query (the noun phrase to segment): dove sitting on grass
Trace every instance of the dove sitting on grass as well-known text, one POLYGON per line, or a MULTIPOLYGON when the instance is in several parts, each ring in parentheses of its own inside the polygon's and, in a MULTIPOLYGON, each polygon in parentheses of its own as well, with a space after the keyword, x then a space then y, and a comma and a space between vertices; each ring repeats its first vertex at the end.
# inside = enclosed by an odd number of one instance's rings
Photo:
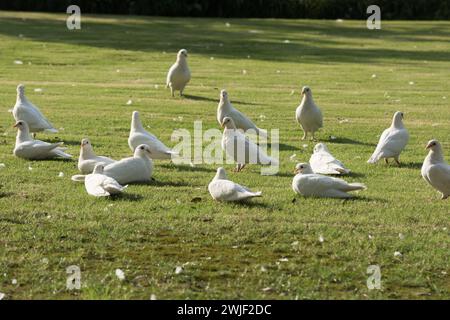
POLYGON ((167 74, 166 87, 170 87, 172 97, 174 97, 174 91, 180 91, 180 96, 182 96, 184 91, 185 87, 190 80, 191 76, 190 70, 188 66, 187 59, 188 54, 186 49, 181 49, 178 53, 176 62, 172 65, 167 74))
POLYGON ((46 131, 44 132, 54 133, 58 132, 53 126, 45 117, 41 112, 38 107, 34 105, 26 98, 25 93, 25 87, 22 83, 17 86, 17 96, 16 103, 13 109, 13 115, 16 121, 23 120, 28 124, 29 130, 31 133, 46 131))
POLYGON ((94 153, 92 145, 89 140, 90 139, 85 138, 81 140, 81 144, 80 153, 78 161, 78 168, 81 173, 86 174, 92 173, 94 169, 97 164, 102 164, 106 165, 116 162, 112 159, 104 156, 98 156, 94 153))
POLYGON ((425 159, 421 171, 422 177, 435 189, 439 191, 442 195, 442 200, 447 199, 450 195, 450 165, 445 162, 441 145, 437 140, 432 140, 427 143, 426 149, 430 149, 429 153, 425 159))
POLYGON ((295 192, 304 196, 339 198, 349 198, 354 197, 347 192, 366 189, 366 185, 359 183, 348 183, 342 179, 325 176, 319 174, 315 174, 308 163, 298 163, 295 168, 295 175, 292 182, 292 187, 295 192))
POLYGON ((16 138, 16 142, 15 147, 13 152, 15 156, 26 159, 31 160, 40 160, 56 158, 70 159, 73 157, 63 151, 67 149, 61 147, 63 143, 62 142, 56 143, 51 144, 40 140, 35 140, 30 136, 28 124, 23 120, 18 120, 14 126, 18 131, 16 138))
POLYGON ((342 162, 336 159, 329 151, 327 147, 324 143, 318 143, 314 148, 314 152, 311 157, 309 162, 314 173, 335 175, 346 174, 350 173, 350 170, 345 167, 342 162))
POLYGON ((315 139, 314 135, 316 131, 323 126, 323 119, 321 111, 315 103, 313 99, 311 89, 306 86, 302 88, 301 93, 303 97, 301 102, 296 111, 296 120, 301 126, 304 132, 302 139, 303 140, 307 139, 307 134, 310 133, 312 134, 311 140, 315 139))
POLYGON ((218 201, 244 201, 254 197, 261 197, 262 193, 260 191, 256 192, 251 191, 245 187, 233 182, 228 179, 224 168, 218 168, 215 176, 208 186, 208 190, 213 198, 218 201))
POLYGON ((220 125, 222 125, 224 117, 232 118, 234 122, 237 129, 240 129, 244 131, 250 130, 254 130, 255 133, 264 137, 267 137, 267 132, 259 128, 245 115, 241 113, 241 112, 234 108, 229 99, 228 94, 226 90, 221 90, 220 95, 220 101, 218 105, 217 114, 217 119, 220 125))
POLYGON ((87 193, 93 196, 100 197, 104 197, 116 194, 122 193, 127 186, 122 186, 114 179, 105 175, 104 172, 104 164, 97 164, 94 169, 92 174, 88 174, 85 178, 85 186, 87 193))
POLYGON ((370 163, 375 163, 384 158, 387 164, 389 158, 394 158, 395 162, 400 166, 399 156, 407 144, 409 140, 409 134, 407 130, 403 124, 403 120, 404 114, 398 110, 394 115, 391 126, 383 132, 380 138, 377 146, 374 152, 370 158, 367 162, 370 163))

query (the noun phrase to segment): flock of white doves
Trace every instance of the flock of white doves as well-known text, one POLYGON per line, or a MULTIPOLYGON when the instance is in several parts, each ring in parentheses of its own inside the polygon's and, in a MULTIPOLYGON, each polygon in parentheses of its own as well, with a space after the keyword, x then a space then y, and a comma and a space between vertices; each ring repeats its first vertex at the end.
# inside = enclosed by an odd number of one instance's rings
MULTIPOLYGON (((153 170, 152 159, 169 159, 179 156, 153 135, 145 130, 140 120, 138 111, 134 111, 132 115, 131 127, 128 143, 135 155, 118 161, 94 153, 91 143, 88 139, 81 140, 81 150, 78 162, 78 168, 82 174, 73 176, 73 181, 84 181, 87 192, 95 196, 107 196, 123 192, 127 184, 137 182, 150 182, 153 170)), ((365 185, 360 183, 348 183, 341 179, 324 175, 342 175, 351 172, 342 163, 331 155, 325 144, 319 143, 315 147, 309 163, 300 163, 295 166, 295 176, 291 185, 294 191, 305 196, 344 198, 351 197, 350 191, 365 189, 365 185)), ((253 130, 257 135, 266 136, 266 131, 259 128, 246 116, 233 107, 226 91, 222 89, 217 112, 217 120, 224 129, 222 140, 222 149, 238 163, 235 171, 240 172, 247 163, 278 165, 277 160, 270 158, 258 145, 247 138, 241 131, 253 130), (235 152, 237 145, 246 149, 235 152)), ((58 132, 36 107, 26 98, 24 85, 18 85, 16 103, 13 110, 13 115, 16 121, 15 126, 18 130, 14 151, 14 155, 21 158, 33 160, 47 159, 57 157, 69 159, 73 156, 66 153, 61 143, 49 143, 34 139, 36 131, 58 132)), ((374 163, 384 158, 387 164, 392 157, 399 165, 399 156, 409 140, 409 135, 403 123, 403 112, 395 112, 391 126, 382 133, 375 151, 367 162, 374 163)), ((435 140, 430 140, 426 147, 430 151, 425 159, 421 171, 423 178, 434 188, 442 194, 442 200, 450 196, 450 167, 444 160, 441 144, 435 140)), ((260 196, 262 192, 254 192, 229 180, 223 168, 218 168, 215 176, 207 188, 214 200, 227 201, 240 201, 260 196)), ((323 124, 321 111, 314 102, 310 87, 303 87, 301 94, 303 98, 295 113, 297 120, 304 132, 303 140, 310 133, 313 140, 315 133, 323 124)), ((166 84, 174 97, 174 91, 179 91, 181 96, 191 76, 187 61, 187 51, 183 49, 178 52, 176 61, 168 71, 166 84)))

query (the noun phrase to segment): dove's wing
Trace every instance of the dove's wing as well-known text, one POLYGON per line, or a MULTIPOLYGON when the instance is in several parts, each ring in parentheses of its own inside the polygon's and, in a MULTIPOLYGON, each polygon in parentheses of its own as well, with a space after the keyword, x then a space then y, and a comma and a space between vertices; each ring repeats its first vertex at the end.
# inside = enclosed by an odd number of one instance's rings
POLYGON ((143 159, 131 157, 130 158, 126 158, 111 164, 107 165, 104 169, 104 174, 116 180, 120 184, 125 184, 133 182, 146 182, 150 180, 151 172, 151 168, 148 168, 143 159))
POLYGON ((85 177, 85 187, 88 194, 98 197, 105 196, 109 196, 110 194, 109 192, 104 189, 102 184, 107 177, 101 174, 90 174, 85 177))
POLYGON ((147 144, 152 152, 152 159, 171 159, 172 154, 176 154, 155 136, 147 132, 144 133, 140 132, 130 132, 129 143, 130 148, 134 151, 136 147, 142 144, 147 144))
POLYGON ((217 200, 226 201, 239 201, 254 197, 260 196, 262 194, 259 192, 251 192, 246 188, 240 185, 228 180, 218 179, 213 181, 209 184, 208 188, 213 198, 217 200))
POLYGON ((110 177, 105 176, 105 178, 102 182, 101 185, 104 190, 111 194, 115 194, 122 193, 122 191, 128 186, 123 186, 119 184, 116 180, 110 177))
POLYGON ((257 145, 251 141, 244 135, 237 130, 234 130, 234 134, 230 140, 229 138, 227 142, 226 149, 227 153, 232 156, 236 162, 242 164, 247 163, 270 164, 273 160, 265 154, 261 148, 257 145))
POLYGON ((233 108, 233 109, 230 113, 230 115, 234 122, 235 122, 236 128, 241 129, 245 131, 251 129, 257 131, 257 126, 246 116, 240 112, 240 111, 233 108))
POLYGON ((450 195, 450 165, 443 163, 439 163, 430 166, 427 173, 428 180, 431 185, 438 190, 446 195, 450 195))
POLYGON ((384 131, 379 140, 377 147, 369 161, 370 162, 375 162, 382 158, 386 158, 395 157, 399 155, 406 145, 408 143, 409 137, 408 131, 405 129, 393 129, 389 128, 384 131))
POLYGON ((357 183, 352 183, 350 184, 345 181, 341 179, 314 174, 308 174, 306 175, 301 175, 294 181, 296 185, 293 185, 294 189, 299 190, 301 194, 323 197, 328 197, 347 198, 352 196, 346 193, 350 191, 365 189, 364 185, 357 183))
POLYGON ((58 132, 49 121, 36 106, 29 102, 28 103, 19 105, 14 108, 13 113, 14 117, 16 121, 21 120, 26 121, 29 126, 31 132, 38 130, 49 130, 54 132, 58 132))

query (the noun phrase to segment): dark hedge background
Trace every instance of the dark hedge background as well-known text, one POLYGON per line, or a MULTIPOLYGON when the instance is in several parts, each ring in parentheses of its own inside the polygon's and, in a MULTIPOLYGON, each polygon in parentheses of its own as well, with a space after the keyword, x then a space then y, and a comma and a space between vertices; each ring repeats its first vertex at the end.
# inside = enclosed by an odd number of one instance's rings
POLYGON ((8 10, 33 11, 65 12, 67 7, 71 4, 79 5, 82 13, 126 14, 141 15, 212 17, 241 17, 284 18, 361 19, 367 18, 366 9, 370 4, 376 4, 380 6, 383 19, 446 19, 450 19, 450 0, 332 0, 203 0, 0 0, 0 9, 8 10))

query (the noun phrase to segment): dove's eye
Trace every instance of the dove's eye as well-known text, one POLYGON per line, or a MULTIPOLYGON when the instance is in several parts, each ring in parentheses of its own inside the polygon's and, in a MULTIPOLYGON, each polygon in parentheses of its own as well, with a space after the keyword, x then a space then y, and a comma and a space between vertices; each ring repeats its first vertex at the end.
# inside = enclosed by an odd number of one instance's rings
POLYGON ((144 150, 144 147, 140 147, 141 150, 144 150))

